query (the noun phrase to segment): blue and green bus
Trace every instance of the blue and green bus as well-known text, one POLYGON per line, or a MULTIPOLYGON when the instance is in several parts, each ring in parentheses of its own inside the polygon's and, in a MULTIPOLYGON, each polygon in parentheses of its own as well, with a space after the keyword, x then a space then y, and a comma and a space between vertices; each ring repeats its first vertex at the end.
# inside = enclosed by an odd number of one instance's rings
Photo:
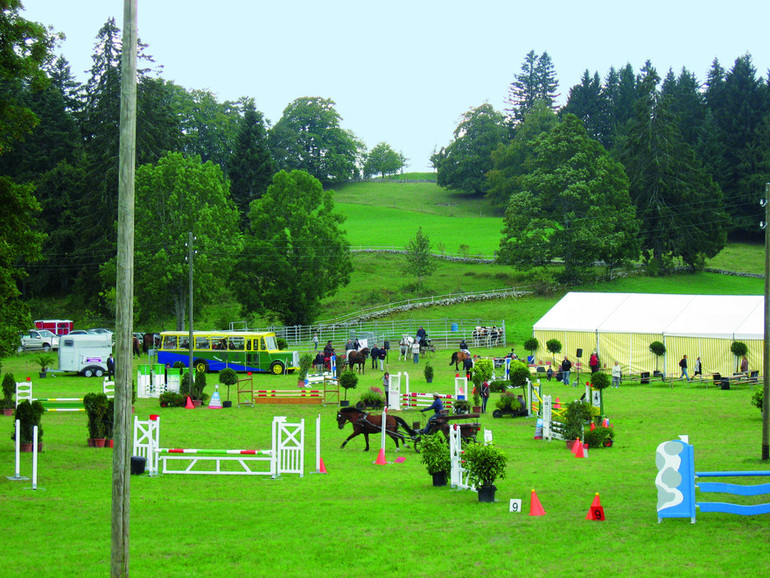
MULTIPOLYGON (((271 332, 229 331, 195 331, 193 335, 193 365, 197 371, 218 371, 228 368, 241 372, 250 372, 271 373, 277 375, 287 372, 291 373, 299 368, 299 353, 295 351, 279 350, 275 334, 271 332)), ((179 331, 161 332, 161 343, 158 353, 158 363, 171 366, 177 361, 188 367, 190 356, 189 332, 179 331)))

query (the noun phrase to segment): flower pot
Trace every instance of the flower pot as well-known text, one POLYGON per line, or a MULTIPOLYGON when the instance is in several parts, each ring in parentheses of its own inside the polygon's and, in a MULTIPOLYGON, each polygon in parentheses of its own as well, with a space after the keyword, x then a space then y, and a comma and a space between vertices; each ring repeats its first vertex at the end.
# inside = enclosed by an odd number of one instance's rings
POLYGON ((27 443, 20 443, 20 452, 31 453, 33 450, 33 444, 34 443, 31 442, 27 443))
POLYGON ((201 400, 192 400, 193 405, 195 408, 199 408, 201 406, 202 402, 201 400))
POLYGON ((232 402, 228 400, 226 400, 222 402, 223 408, 228 408, 232 407, 232 402))
POLYGON ((478 488, 478 502, 492 503, 495 501, 496 485, 484 485, 479 487, 478 488))
POLYGON ((447 486, 447 479, 446 472, 441 472, 432 474, 433 486, 438 487, 447 486))
POLYGON ((426 376, 426 383, 432 383, 433 379, 432 377, 428 378, 426 376))
POLYGON ((109 440, 105 440, 105 443, 103 447, 108 448, 113 448, 114 446, 114 440, 112 439, 107 439, 109 440))
POLYGON ((94 438, 93 440, 94 446, 92 447, 99 448, 103 448, 105 445, 106 439, 104 438, 94 438))
POLYGON ((340 407, 348 407, 349 405, 349 400, 340 400, 339 405, 340 403, 340 407))
POLYGON ((472 413, 480 414, 482 411, 482 407, 480 406, 473 406, 472 411, 474 412, 472 413))
POLYGON ((88 438, 87 441, 87 447, 95 447, 93 438, 88 438))
POLYGON ((2 411, 3 415, 6 416, 13 416, 14 414, 14 408, 4 408, 2 411))
POLYGON ((47 372, 40 372, 39 375, 40 378, 46 378, 47 374, 47 372))
POLYGON ((574 446, 577 440, 565 440, 566 446, 568 450, 573 451, 574 446))

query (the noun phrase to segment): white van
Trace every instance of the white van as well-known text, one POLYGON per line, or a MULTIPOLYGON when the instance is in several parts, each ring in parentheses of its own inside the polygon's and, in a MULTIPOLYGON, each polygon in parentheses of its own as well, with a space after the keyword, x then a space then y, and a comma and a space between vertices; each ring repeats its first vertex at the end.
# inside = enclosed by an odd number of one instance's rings
POLYGON ((61 336, 59 350, 59 371, 65 371, 76 372, 88 377, 94 376, 101 377, 107 372, 107 361, 112 350, 112 340, 110 335, 104 334, 78 334, 61 336))

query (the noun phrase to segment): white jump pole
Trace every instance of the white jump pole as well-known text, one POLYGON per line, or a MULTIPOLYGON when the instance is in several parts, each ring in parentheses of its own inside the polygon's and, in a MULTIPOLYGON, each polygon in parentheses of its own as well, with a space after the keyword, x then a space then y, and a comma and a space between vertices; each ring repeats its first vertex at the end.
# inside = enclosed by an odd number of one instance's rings
POLYGON ((32 472, 32 490, 37 490, 38 458, 38 427, 36 424, 33 429, 33 449, 32 472))
POLYGON ((319 412, 316 422, 316 444, 315 453, 316 471, 311 473, 319 474, 323 474, 327 473, 321 457, 320 440, 320 433, 321 415, 319 412))
POLYGON ((20 475, 20 420, 17 419, 15 422, 15 476, 7 476, 7 479, 13 481, 18 481, 27 480, 30 478, 20 475))

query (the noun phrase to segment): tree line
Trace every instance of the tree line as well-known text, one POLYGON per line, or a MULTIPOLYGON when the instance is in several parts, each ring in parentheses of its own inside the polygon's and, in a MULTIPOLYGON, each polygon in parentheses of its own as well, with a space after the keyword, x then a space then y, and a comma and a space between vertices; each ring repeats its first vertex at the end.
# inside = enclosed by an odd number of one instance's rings
POLYGON ((498 111, 487 102, 464 113, 449 144, 431 156, 440 185, 487 199, 506 216, 498 260, 525 268, 539 266, 557 257, 564 260, 563 281, 578 281, 591 263, 602 260, 610 267, 641 256, 653 274, 669 270, 677 260, 696 269, 720 251, 728 237, 758 239, 765 211, 759 204, 770 176, 770 80, 759 77, 749 54, 738 57, 728 71, 715 58, 704 83, 684 67, 678 75, 671 69, 662 79, 649 60, 637 73, 629 63, 620 69, 610 68, 604 79, 586 69, 579 84, 571 87, 564 107, 556 106, 556 71, 547 52, 539 55, 529 52, 509 88, 506 111, 498 111))

